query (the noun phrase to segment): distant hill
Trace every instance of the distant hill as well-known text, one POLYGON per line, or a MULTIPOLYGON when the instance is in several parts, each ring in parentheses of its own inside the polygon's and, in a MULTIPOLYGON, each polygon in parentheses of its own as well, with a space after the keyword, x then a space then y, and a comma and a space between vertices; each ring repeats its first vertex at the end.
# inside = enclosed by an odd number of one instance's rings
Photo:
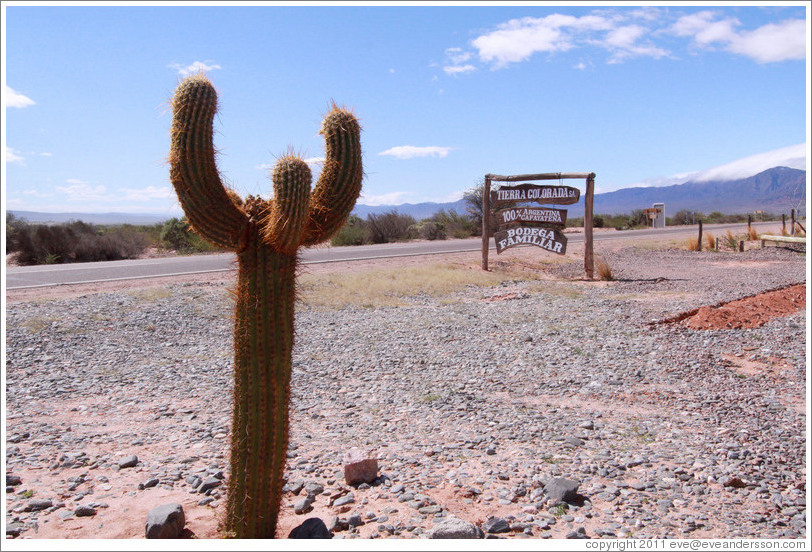
POLYGON ((356 204, 352 214, 364 219, 368 214, 379 214, 395 210, 400 214, 413 216, 417 220, 429 218, 441 210, 449 211, 453 210, 460 214, 467 214, 467 203, 462 199, 454 202, 442 203, 427 202, 416 204, 384 205, 374 206, 356 204))
MULTIPOLYGON (((638 209, 650 208, 654 203, 664 203, 667 217, 682 209, 702 212, 706 214, 717 211, 727 214, 743 214, 761 210, 774 214, 789 213, 791 208, 804 209, 806 193, 806 173, 802 170, 785 167, 775 167, 746 178, 721 181, 695 182, 691 181, 676 185, 626 188, 619 190, 595 195, 593 208, 594 214, 626 214, 638 209)), ((418 219, 427 218, 442 209, 448 211, 453 209, 462 215, 468 211, 464 199, 449 203, 429 203, 373 206, 356 205, 354 213, 363 218, 370 213, 381 213, 394 210, 402 214, 409 214, 418 219)), ((570 218, 583 216, 584 205, 583 200, 577 204, 565 207, 570 218)))
POLYGON ((724 181, 693 182, 661 187, 650 187, 628 188, 596 195, 594 202, 594 212, 604 214, 625 214, 633 210, 651 207, 653 203, 664 203, 667 216, 681 210, 699 211, 707 214, 717 211, 727 214, 742 214, 760 210, 770 213, 789 213, 792 208, 804 209, 806 194, 806 171, 785 167, 775 167, 746 178, 724 181))
MULTIPOLYGON (((742 214, 760 210, 775 214, 789 213, 792 208, 804 209, 806 197, 806 171, 778 165, 750 177, 732 180, 693 181, 667 186, 635 187, 594 195, 594 214, 626 214, 638 209, 650 208, 654 203, 664 203, 667 217, 680 210, 699 211, 706 214, 717 211, 727 214, 742 214)), ((173 217, 169 215, 117 213, 92 214, 80 213, 44 213, 12 210, 8 212, 31 223, 59 223, 79 220, 94 224, 138 224, 149 225, 163 222, 173 217)), ((367 206, 358 203, 352 213, 362 218, 372 213, 379 214, 392 211, 413 216, 417 220, 428 218, 441 210, 449 211, 453 210, 460 214, 467 214, 467 203, 462 199, 454 202, 367 206)), ((570 218, 583 217, 584 202, 566 207, 570 218)))
POLYGON ((124 224, 143 225, 150 225, 164 222, 174 217, 171 216, 152 214, 110 213, 91 214, 93 213, 49 213, 10 210, 7 212, 18 218, 23 219, 32 224, 57 224, 75 221, 80 221, 91 224, 108 225, 124 224))

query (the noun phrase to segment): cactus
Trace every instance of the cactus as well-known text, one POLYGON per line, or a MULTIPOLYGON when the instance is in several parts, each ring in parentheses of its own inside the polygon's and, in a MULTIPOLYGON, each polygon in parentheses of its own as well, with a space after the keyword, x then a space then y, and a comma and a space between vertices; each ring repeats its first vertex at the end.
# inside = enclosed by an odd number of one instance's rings
POLYGON ((186 216, 195 230, 213 244, 235 251, 238 259, 234 338, 235 374, 229 485, 224 528, 227 535, 239 538, 274 538, 283 484, 289 428, 288 411, 294 330, 295 279, 299 248, 324 242, 344 224, 360 194, 363 177, 359 125, 353 114, 334 105, 323 121, 320 131, 326 142, 326 158, 321 175, 311 195, 311 171, 304 161, 289 153, 280 158, 272 171, 273 200, 250 196, 243 199, 223 185, 216 165, 213 141, 213 119, 217 109, 217 94, 212 84, 200 74, 181 81, 172 99, 173 117, 171 134, 170 177, 186 216))

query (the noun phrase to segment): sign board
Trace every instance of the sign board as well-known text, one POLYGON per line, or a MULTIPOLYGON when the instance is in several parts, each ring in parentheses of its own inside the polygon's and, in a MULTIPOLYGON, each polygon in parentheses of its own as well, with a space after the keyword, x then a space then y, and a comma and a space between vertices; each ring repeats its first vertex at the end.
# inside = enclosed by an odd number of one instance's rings
POLYGON ((536 223, 540 225, 559 227, 564 227, 566 223, 567 211, 563 209, 524 207, 516 207, 500 210, 497 215, 500 226, 516 223, 536 223))
POLYGON ((511 247, 521 245, 533 245, 558 254, 564 255, 566 252, 567 238, 562 232, 556 229, 552 229, 536 227, 520 227, 522 226, 498 231, 494 235, 497 254, 511 247))
POLYGON ((537 185, 526 183, 513 186, 503 186, 496 190, 491 192, 491 201, 493 205, 497 206, 519 202, 529 202, 533 201, 542 204, 558 204, 565 205, 577 203, 580 197, 580 192, 577 188, 566 186, 537 185))

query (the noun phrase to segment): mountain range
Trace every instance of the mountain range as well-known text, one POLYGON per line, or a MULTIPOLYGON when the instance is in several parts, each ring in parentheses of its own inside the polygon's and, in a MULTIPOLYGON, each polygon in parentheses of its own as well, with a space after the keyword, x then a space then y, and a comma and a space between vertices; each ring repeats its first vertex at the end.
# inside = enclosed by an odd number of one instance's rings
MULTIPOLYGON (((707 214, 716 211, 726 214, 744 214, 760 210, 774 214, 789 213, 792 208, 805 213, 806 197, 806 171, 783 166, 777 166, 744 178, 692 181, 666 186, 647 186, 626 188, 594 195, 593 213, 610 215, 630 213, 634 210, 649 208, 655 203, 664 203, 667 217, 680 210, 698 211, 707 214)), ((44 213, 12 210, 8 212, 31 223, 57 223, 78 220, 95 224, 153 224, 162 222, 172 217, 165 215, 114 213, 97 214, 77 213, 44 213)), ((462 199, 453 202, 369 206, 358 204, 352 213, 364 219, 368 214, 379 214, 392 211, 413 216, 417 220, 428 218, 441 210, 449 211, 453 210, 460 214, 467 213, 467 203, 462 199)), ((568 207, 568 217, 583 217, 584 200, 568 207)))
MULTIPOLYGON (((634 210, 649 208, 655 203, 664 203, 667 217, 680 210, 698 211, 707 214, 717 211, 727 214, 745 214, 760 210, 773 214, 788 213, 794 208, 798 211, 805 209, 806 193, 806 173, 802 170, 781 166, 768 169, 749 177, 729 180, 692 181, 666 186, 632 187, 594 195, 593 210, 595 214, 613 215, 630 213, 634 210)), ((378 214, 394 210, 402 214, 408 214, 419 220, 428 217, 442 209, 446 211, 454 210, 461 215, 467 211, 467 203, 463 200, 448 203, 428 203, 372 206, 357 205, 354 214, 363 218, 370 214, 378 214)), ((583 217, 584 205, 583 201, 567 207, 569 217, 583 217)))

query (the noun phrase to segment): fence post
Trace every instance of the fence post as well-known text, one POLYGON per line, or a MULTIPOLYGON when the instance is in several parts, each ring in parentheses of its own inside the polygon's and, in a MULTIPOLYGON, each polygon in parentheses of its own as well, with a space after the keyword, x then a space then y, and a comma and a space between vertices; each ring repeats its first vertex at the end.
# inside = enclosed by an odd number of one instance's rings
POLYGON ((590 173, 587 178, 586 183, 585 199, 584 222, 584 235, 585 243, 584 258, 586 278, 590 280, 594 278, 593 236, 593 206, 595 173, 590 173))
POLYGON ((748 224, 747 222, 748 228, 748 234, 749 234, 751 230, 752 217, 749 213, 748 216, 748 224))
POLYGON ((698 251, 702 251, 702 242, 703 228, 703 224, 701 220, 700 220, 698 224, 698 251))
POLYGON ((489 174, 485 176, 482 199, 482 259, 481 266, 483 271, 488 271, 489 238, 490 230, 490 196, 491 180, 489 174))
POLYGON ((795 229, 796 223, 795 210, 794 207, 791 211, 791 218, 792 226, 790 235, 795 237, 796 231, 796 227, 795 229))
POLYGON ((739 241, 739 252, 744 252, 744 241, 739 241))

